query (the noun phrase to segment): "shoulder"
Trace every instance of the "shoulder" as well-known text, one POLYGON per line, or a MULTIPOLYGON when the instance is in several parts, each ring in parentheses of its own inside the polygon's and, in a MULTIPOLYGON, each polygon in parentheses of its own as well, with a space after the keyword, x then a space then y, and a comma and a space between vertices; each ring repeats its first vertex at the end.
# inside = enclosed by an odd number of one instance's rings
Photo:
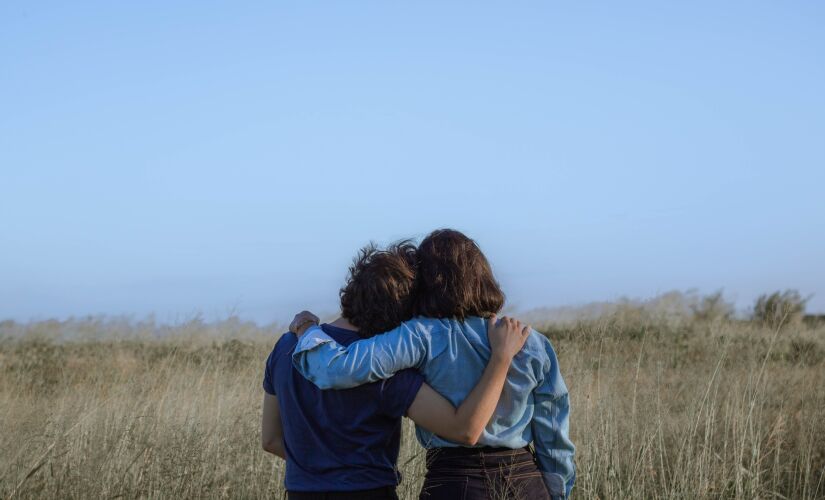
POLYGON ((446 319, 423 317, 418 316, 404 322, 394 330, 400 333, 415 336, 431 337, 438 334, 451 331, 454 327, 454 320, 446 319))
POLYGON ((449 328, 451 323, 455 320, 440 318, 434 318, 419 316, 417 316, 402 323, 401 327, 414 330, 427 331, 442 328, 449 328))
POLYGON ((298 337, 294 333, 289 332, 282 334, 276 343, 270 355, 270 359, 273 360, 292 350, 298 341, 298 337))
POLYGON ((535 330, 532 330, 519 356, 523 356, 533 364, 537 370, 545 373, 551 370, 557 362, 556 354, 551 342, 545 335, 535 330))
POLYGON ((266 360, 263 387, 266 393, 273 395, 277 395, 276 381, 283 378, 275 374, 282 373, 286 366, 291 367, 291 363, 288 365, 283 361, 292 350, 297 342, 297 338, 294 334, 286 333, 278 339, 266 360))
POLYGON ((462 321, 455 319, 450 319, 452 328, 457 331, 461 331, 467 333, 473 333, 478 336, 485 339, 487 338, 487 333, 488 319, 480 317, 472 316, 466 318, 462 321))
POLYGON ((555 353, 551 342, 545 335, 533 329, 525 344, 525 348, 535 355, 537 356, 544 357, 555 353))

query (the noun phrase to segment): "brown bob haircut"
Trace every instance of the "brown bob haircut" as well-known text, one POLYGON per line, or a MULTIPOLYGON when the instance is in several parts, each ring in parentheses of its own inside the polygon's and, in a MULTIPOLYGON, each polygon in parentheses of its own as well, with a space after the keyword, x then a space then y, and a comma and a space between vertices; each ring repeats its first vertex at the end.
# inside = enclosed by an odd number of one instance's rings
POLYGON ((416 247, 407 240, 396 243, 381 251, 373 243, 361 249, 350 267, 346 283, 340 291, 340 301, 342 316, 359 329, 359 334, 363 339, 392 329, 413 316, 413 312, 416 269, 416 247))
POLYGON ((415 315, 438 318, 455 318, 462 320, 469 316, 488 317, 500 311, 505 303, 505 296, 494 277, 489 263, 475 241, 458 231, 450 229, 440 229, 429 234, 419 245, 417 254, 418 258, 415 311, 415 315))

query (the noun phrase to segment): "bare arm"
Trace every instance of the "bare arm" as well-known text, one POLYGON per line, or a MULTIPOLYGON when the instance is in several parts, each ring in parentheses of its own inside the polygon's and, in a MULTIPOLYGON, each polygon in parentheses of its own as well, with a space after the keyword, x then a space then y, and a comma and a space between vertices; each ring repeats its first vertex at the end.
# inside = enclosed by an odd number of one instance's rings
POLYGON ((481 377, 474 388, 457 409, 445 398, 427 384, 422 385, 407 413, 408 417, 425 429, 444 438, 461 444, 474 445, 478 442, 498 403, 512 358, 520 351, 531 331, 530 326, 523 326, 519 321, 504 317, 497 325, 494 315, 488 322, 488 336, 491 347, 491 357, 481 377))
POLYGON ((276 396, 265 393, 263 403, 262 430, 261 434, 262 446, 264 450, 286 460, 285 446, 284 446, 282 422, 281 421, 279 404, 276 396))

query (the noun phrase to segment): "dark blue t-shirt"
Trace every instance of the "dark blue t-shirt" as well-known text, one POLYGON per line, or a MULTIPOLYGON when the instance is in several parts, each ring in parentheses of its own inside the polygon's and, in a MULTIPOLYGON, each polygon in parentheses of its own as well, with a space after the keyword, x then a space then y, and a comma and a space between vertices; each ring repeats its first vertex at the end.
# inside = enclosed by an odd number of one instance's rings
MULTIPOLYGON (((349 389, 322 391, 302 376, 292 365, 292 353, 298 338, 290 332, 279 339, 267 361, 263 385, 265 391, 278 397, 287 455, 285 484, 288 491, 353 491, 397 485, 401 479, 396 467, 400 444, 401 420, 414 400, 424 380, 422 375, 413 370, 404 370, 389 379, 349 389)), ((356 332, 324 324, 321 328, 339 343, 346 346, 361 338, 356 332)))

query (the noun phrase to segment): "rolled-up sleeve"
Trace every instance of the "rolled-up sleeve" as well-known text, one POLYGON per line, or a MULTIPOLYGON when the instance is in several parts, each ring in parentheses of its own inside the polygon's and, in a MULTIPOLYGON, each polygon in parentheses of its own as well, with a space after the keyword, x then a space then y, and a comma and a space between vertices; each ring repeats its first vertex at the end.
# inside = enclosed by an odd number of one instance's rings
POLYGON ((548 358, 543 367, 543 378, 533 392, 535 407, 532 423, 532 431, 537 458, 544 480, 553 499, 568 498, 575 482, 574 446, 569 437, 569 394, 559 369, 556 355, 550 343, 545 339, 548 358))
POLYGON ((293 353, 293 365, 306 378, 322 389, 338 389, 349 388, 388 378, 400 370, 419 367, 426 360, 430 346, 427 333, 415 323, 405 323, 390 331, 362 340, 357 341, 345 347, 338 343, 317 326, 311 328, 302 336, 293 353))

